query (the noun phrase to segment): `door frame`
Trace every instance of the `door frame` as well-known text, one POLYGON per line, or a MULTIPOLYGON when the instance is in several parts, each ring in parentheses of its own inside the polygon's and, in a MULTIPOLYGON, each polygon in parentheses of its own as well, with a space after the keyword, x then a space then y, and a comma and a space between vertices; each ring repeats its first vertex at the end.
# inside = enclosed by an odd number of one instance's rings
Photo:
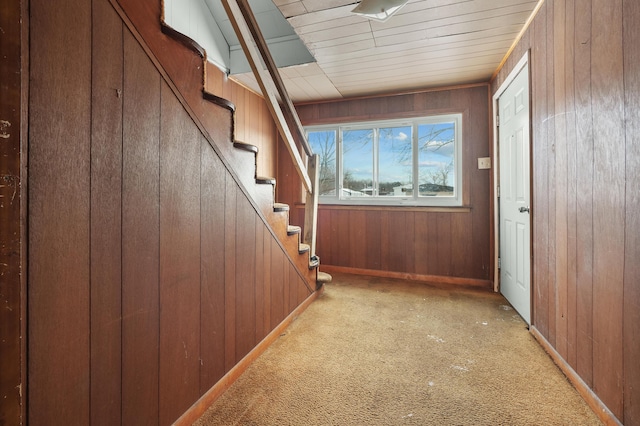
MULTIPOLYGON (((533 183, 531 176, 533 169, 533 159, 532 150, 533 142, 531 136, 531 107, 532 103, 531 94, 531 70, 529 66, 530 58, 530 51, 527 50, 511 71, 495 93, 492 98, 492 121, 493 143, 492 157, 493 171, 493 202, 494 216, 493 220, 494 236, 494 280, 493 284, 495 293, 500 291, 500 271, 499 267, 500 245, 500 210, 498 193, 498 189, 500 184, 499 155, 499 141, 498 116, 499 111, 498 106, 498 100, 520 72, 526 67, 529 74, 529 127, 530 195, 531 217, 533 219, 533 183)), ((533 220, 530 223, 530 235, 531 255, 533 252, 533 220)), ((530 286, 531 294, 533 294, 533 268, 530 266, 530 286)), ((531 265, 532 256, 530 256, 529 261, 531 265)))

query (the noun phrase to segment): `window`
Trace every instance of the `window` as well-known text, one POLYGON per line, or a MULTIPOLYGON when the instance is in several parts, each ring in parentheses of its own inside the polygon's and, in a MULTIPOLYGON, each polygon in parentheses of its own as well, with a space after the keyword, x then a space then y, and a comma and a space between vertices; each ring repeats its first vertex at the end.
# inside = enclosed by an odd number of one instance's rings
POLYGON ((306 129, 309 142, 313 150, 320 158, 320 203, 335 204, 415 205, 438 206, 458 206, 462 204, 461 189, 462 176, 461 157, 461 114, 456 114, 405 120, 399 120, 310 127, 306 129))

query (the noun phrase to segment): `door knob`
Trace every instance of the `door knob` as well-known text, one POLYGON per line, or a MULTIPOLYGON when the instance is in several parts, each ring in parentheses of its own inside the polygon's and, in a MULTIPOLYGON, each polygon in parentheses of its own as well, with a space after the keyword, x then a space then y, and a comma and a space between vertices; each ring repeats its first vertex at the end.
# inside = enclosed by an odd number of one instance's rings
POLYGON ((523 213, 526 212, 528 213, 530 211, 529 207, 520 207, 519 210, 519 212, 523 213))

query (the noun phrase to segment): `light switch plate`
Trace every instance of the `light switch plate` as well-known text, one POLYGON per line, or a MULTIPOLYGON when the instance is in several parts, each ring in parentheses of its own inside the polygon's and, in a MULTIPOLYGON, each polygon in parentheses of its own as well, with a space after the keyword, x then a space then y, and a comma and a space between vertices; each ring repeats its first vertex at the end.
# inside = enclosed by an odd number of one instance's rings
POLYGON ((491 161, 490 157, 481 157, 483 158, 478 158, 478 169, 490 169, 491 167, 491 161))

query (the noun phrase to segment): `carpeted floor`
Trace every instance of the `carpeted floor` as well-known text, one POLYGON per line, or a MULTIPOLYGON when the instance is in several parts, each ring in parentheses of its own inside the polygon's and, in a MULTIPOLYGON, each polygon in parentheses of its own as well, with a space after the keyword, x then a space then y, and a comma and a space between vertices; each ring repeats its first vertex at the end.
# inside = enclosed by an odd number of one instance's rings
POLYGON ((560 371, 528 332, 525 324, 502 296, 484 291, 448 286, 432 286, 416 282, 340 274, 334 274, 333 282, 325 286, 325 291, 202 417, 195 425, 600 425, 599 421, 560 371))

